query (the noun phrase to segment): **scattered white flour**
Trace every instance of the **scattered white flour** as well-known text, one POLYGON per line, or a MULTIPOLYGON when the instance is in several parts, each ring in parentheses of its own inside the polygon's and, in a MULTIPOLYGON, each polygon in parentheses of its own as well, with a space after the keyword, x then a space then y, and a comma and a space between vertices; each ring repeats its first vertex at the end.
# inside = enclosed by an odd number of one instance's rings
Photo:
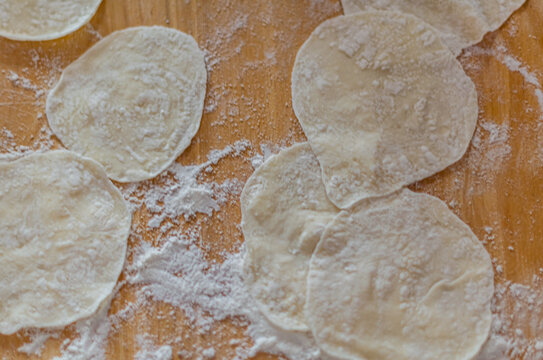
POLYGON ((260 145, 261 153, 258 153, 250 159, 252 167, 255 170, 259 167, 271 156, 277 153, 283 148, 285 148, 285 146, 274 145, 266 144, 262 144, 260 145))
POLYGON ((214 348, 207 348, 202 351, 202 356, 206 359, 213 359, 215 356, 215 352, 214 348))
POLYGON ((521 61, 509 54, 506 47, 501 45, 493 49, 485 49, 475 46, 470 48, 465 51, 465 56, 478 55, 484 55, 493 56, 511 71, 520 73, 523 77, 525 82, 534 88, 534 93, 537 99, 539 105, 540 115, 540 119, 543 119, 543 92, 541 83, 536 73, 530 70, 530 69, 527 65, 523 65, 521 61))
POLYGON ((222 184, 202 182, 198 181, 199 176, 212 170, 211 166, 227 156, 238 156, 250 147, 249 141, 238 141, 231 145, 226 146, 223 150, 210 152, 207 161, 199 165, 183 166, 177 163, 172 164, 169 168, 158 177, 159 185, 142 186, 136 183, 126 187, 124 193, 126 199, 136 208, 144 204, 149 212, 153 214, 147 225, 151 229, 158 228, 167 217, 177 223, 180 216, 184 216, 187 221, 197 213, 202 213, 210 216, 216 211, 228 200, 228 196, 239 193, 243 185, 236 179, 227 179, 222 184))
POLYGON ((6 78, 14 84, 14 85, 23 89, 33 91, 35 95, 35 100, 37 101, 47 92, 43 88, 38 85, 34 83, 29 79, 25 77, 18 74, 11 70, 8 70, 6 76, 6 78))
POLYGON ((539 277, 535 277, 533 286, 529 286, 507 282, 496 286, 493 304, 493 323, 490 337, 476 360, 496 360, 510 358, 521 358, 525 360, 543 360, 543 323, 540 319, 543 315, 543 292, 536 289, 541 289, 541 282, 539 277))
MULTIPOLYGON (((223 262, 209 262, 199 246, 201 240, 200 227, 196 224, 183 231, 175 229, 154 239, 153 245, 142 242, 132 250, 133 259, 126 269, 127 283, 134 285, 139 285, 137 293, 138 303, 143 304, 150 300, 164 302, 182 310, 189 321, 202 331, 211 331, 215 323, 232 318, 238 325, 247 327, 246 333, 254 341, 253 345, 244 340, 237 343, 235 359, 246 359, 261 351, 284 354, 293 359, 318 359, 319 352, 312 340, 302 335, 285 334, 277 330, 262 317, 244 285, 243 278, 243 245, 234 253, 225 253, 223 262)), ((217 156, 225 152, 221 151, 209 156, 210 160, 217 156)), ((212 354, 208 347, 207 353, 212 354)))
POLYGON ((53 148, 55 144, 52 133, 47 125, 44 125, 40 130, 37 137, 31 146, 19 145, 14 139, 14 137, 11 131, 7 129, 0 129, 0 159, 10 159, 17 158, 26 154, 37 152, 44 152, 53 148))
POLYGON ((19 352, 24 353, 28 355, 36 355, 40 356, 43 349, 47 340, 53 336, 53 334, 45 331, 28 330, 27 336, 30 338, 30 342, 24 344, 17 349, 19 352))
POLYGON ((510 134, 510 128, 508 124, 497 124, 480 118, 473 138, 471 144, 480 156, 474 158, 472 164, 475 169, 476 167, 482 177, 488 176, 488 172, 496 172, 511 155, 511 145, 509 144, 510 134), (474 164, 476 160, 477 165, 474 164))
POLYGON ((171 346, 165 345, 161 346, 157 346, 147 337, 142 335, 138 335, 137 338, 138 345, 140 346, 140 350, 136 354, 134 360, 172 360, 172 350, 171 346))
POLYGON ((87 23, 85 26, 85 30, 90 34, 97 40, 101 40, 103 37, 93 26, 91 23, 87 23))
MULTIPOLYGON (((255 169, 280 148, 303 139, 294 117, 282 119, 288 126, 273 129, 285 140, 278 145, 273 144, 261 134, 261 127, 269 126, 267 106, 283 106, 269 101, 269 87, 283 87, 288 80, 298 45, 297 32, 309 33, 318 23, 340 11, 339 1, 311 0, 305 11, 312 22, 300 22, 298 18, 284 19, 279 28, 272 20, 271 10, 275 4, 245 12, 233 9, 234 19, 210 12, 205 20, 215 23, 214 30, 205 36, 201 46, 206 49, 210 81, 205 111, 212 126, 226 127, 235 139, 245 139, 247 135, 239 131, 238 125, 243 122, 258 135, 210 153, 204 163, 197 165, 174 164, 155 180, 142 183, 122 185, 123 194, 130 201, 132 212, 145 214, 134 227, 130 242, 130 252, 123 276, 113 296, 114 301, 119 300, 118 291, 133 287, 136 297, 134 301, 121 303, 121 309, 113 312, 108 301, 93 317, 78 322, 69 327, 75 335, 64 340, 58 360, 104 359, 108 354, 108 338, 136 316, 173 317, 169 312, 146 314, 156 300, 182 311, 190 328, 190 334, 180 332, 160 337, 136 326, 137 360, 170 359, 179 355, 184 359, 248 359, 260 352, 278 353, 295 360, 319 359, 319 352, 312 340, 302 335, 285 334, 270 326, 260 314, 243 285, 243 245, 237 241, 233 250, 223 251, 218 261, 206 253, 205 245, 220 239, 211 238, 202 230, 211 217, 215 218, 222 208, 236 202, 244 180, 248 174, 229 174, 220 182, 213 180, 221 159, 236 158, 255 169), (226 356, 215 332, 222 324, 231 322, 238 331, 224 346, 231 349, 226 356), (145 242, 141 233, 155 228, 152 244, 145 242), (200 335, 208 335, 214 343, 191 341, 200 335), (242 80, 256 76, 259 80, 271 77, 270 82, 258 81, 247 83, 242 80), (263 143, 257 153, 250 144, 263 143), (262 33, 271 34, 269 41, 262 41, 262 33)), ((477 360, 500 360, 524 353, 524 360, 543 360, 543 321, 543 293, 541 283, 535 280, 530 286, 508 283, 497 284, 493 308, 494 321, 491 338, 477 360)), ((8 87, 0 90, 0 107, 26 105, 43 107, 45 93, 54 84, 66 62, 53 53, 39 48, 28 51, 33 64, 28 73, 0 70, 8 87)), ((499 170, 502 163, 511 157, 511 130, 508 121, 498 124, 488 118, 480 122, 473 141, 473 150, 468 161, 458 171, 462 175, 467 167, 484 181, 499 170)), ((57 145, 47 126, 45 117, 38 113, 35 120, 41 125, 39 134, 26 146, 17 143, 14 131, 0 127, 0 154, 17 156, 34 151, 45 151, 57 145)), ((475 55, 483 52, 495 57, 512 71, 520 73, 534 92, 543 111, 543 95, 537 74, 501 48, 490 51, 475 47, 467 51, 475 55)), ((29 338, 18 350, 24 354, 40 356, 48 339, 64 338, 63 332, 34 330, 24 333, 29 338)), ((97 40, 102 36, 89 24, 85 29, 97 40)), ((493 229, 488 227, 485 238, 488 242, 494 241, 493 229)), ((225 0, 224 7, 233 8, 231 0, 225 0)), ((291 102, 286 98, 284 106, 288 108, 291 102)), ((496 271, 499 275, 501 266, 497 265, 496 271)))
POLYGON ((76 322, 73 326, 77 334, 73 340, 66 339, 61 346, 61 355, 52 360, 77 360, 100 359, 105 359, 105 344, 107 344, 107 339, 112 329, 112 323, 110 318, 108 318, 108 312, 110 305, 111 299, 108 299, 92 317, 76 322))

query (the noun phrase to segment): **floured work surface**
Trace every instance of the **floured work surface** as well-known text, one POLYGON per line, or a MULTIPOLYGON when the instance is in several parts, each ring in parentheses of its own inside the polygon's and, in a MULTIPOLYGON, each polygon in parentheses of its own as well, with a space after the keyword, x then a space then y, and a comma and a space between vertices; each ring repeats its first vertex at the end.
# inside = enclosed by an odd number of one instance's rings
MULTIPOLYGON (((167 173, 139 185, 120 186, 135 212, 133 230, 129 242, 129 259, 121 280, 122 284, 107 315, 103 313, 57 332, 26 332, 0 337, 0 353, 7 359, 45 358, 75 359, 79 355, 132 359, 167 358, 171 353, 174 359, 221 359, 246 358, 268 346, 272 336, 256 318, 249 322, 253 309, 244 306, 248 299, 240 279, 241 243, 239 196, 243 184, 263 157, 293 143, 305 140, 290 105, 290 73, 297 50, 319 23, 342 12, 338 0, 279 1, 180 1, 149 2, 104 0, 91 24, 60 40, 40 43, 24 43, 0 39, 0 151, 18 152, 60 147, 58 140, 50 136, 44 112, 45 95, 59 77, 60 71, 98 40, 98 36, 135 25, 162 25, 174 27, 193 36, 207 54, 208 90, 201 128, 190 146, 167 173)), ((444 200, 485 244, 495 264, 496 276, 495 328, 484 359, 538 359, 542 358, 543 322, 543 203, 543 63, 541 59, 543 31, 543 1, 530 0, 497 32, 487 35, 483 42, 465 51, 459 60, 476 85, 481 113, 474 138, 465 158, 445 171, 410 188, 425 192, 444 200)), ((277 359, 261 351, 257 359, 277 359)), ((305 355, 310 358, 311 344, 307 344, 305 355)))

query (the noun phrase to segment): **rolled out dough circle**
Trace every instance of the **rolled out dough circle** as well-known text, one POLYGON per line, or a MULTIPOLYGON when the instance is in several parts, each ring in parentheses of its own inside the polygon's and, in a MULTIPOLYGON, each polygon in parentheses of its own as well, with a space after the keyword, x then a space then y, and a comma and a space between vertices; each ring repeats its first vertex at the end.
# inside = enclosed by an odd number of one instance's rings
POLYGON ((324 228, 339 211, 326 197, 318 163, 308 143, 295 145, 273 156, 257 169, 247 182, 241 195, 242 225, 247 250, 244 266, 248 288, 258 304, 260 309, 270 322, 283 329, 295 331, 308 331, 304 316, 305 292, 309 260, 324 228))
POLYGON ((350 210, 342 211, 326 228, 311 260, 309 273, 306 318, 320 347, 326 352, 341 359, 372 360, 390 359, 401 360, 467 360, 476 355, 488 336, 491 322, 490 304, 493 293, 493 270, 489 255, 470 229, 448 209, 442 201, 428 195, 414 193, 406 189, 384 197, 362 201, 350 210))
POLYGON ((63 326, 94 313, 104 299, 111 294, 123 267, 131 221, 131 216, 122 196, 109 180, 103 169, 98 163, 66 151, 53 151, 41 154, 35 154, 12 161, 0 161, 0 287, 0 333, 9 334, 26 327, 54 327, 63 326))
POLYGON ((435 174, 460 159, 465 152, 473 135, 478 115, 477 96, 474 85, 447 47, 442 43, 432 27, 412 15, 383 11, 367 11, 345 16, 340 16, 324 22, 313 32, 298 52, 292 75, 292 91, 293 107, 311 146, 322 167, 324 184, 330 200, 339 208, 347 208, 363 198, 385 195, 413 182, 435 174))
POLYGON ((109 177, 120 182, 129 182, 150 179, 164 170, 189 146, 200 125, 203 109, 207 76, 203 52, 192 37, 177 30, 155 26, 130 28, 113 33, 100 41, 64 70, 59 82, 48 95, 46 109, 48 120, 53 131, 67 148, 82 155, 92 158, 104 166, 109 177))
POLYGON ((102 0, 0 0, 0 36, 15 40, 39 41, 59 38, 75 31, 91 20, 97 10, 102 0))
POLYGON ((391 10, 412 14, 420 18, 436 28, 445 44, 452 50, 455 55, 460 54, 461 50, 481 41, 486 33, 498 29, 526 0, 341 0, 345 14, 350 14, 368 9, 391 10))

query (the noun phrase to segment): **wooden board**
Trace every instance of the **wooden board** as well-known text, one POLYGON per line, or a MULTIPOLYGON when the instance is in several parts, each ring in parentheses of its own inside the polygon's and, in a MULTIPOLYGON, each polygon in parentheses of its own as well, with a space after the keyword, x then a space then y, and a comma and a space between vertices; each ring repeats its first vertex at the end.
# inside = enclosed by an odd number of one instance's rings
MULTIPOLYGON (((0 147, 2 151, 22 145, 34 147, 47 137, 47 122, 44 115, 45 91, 54 84, 61 70, 98 40, 97 33, 104 36, 116 30, 138 25, 159 25, 170 26, 191 34, 208 54, 209 73, 208 92, 202 126, 191 146, 177 161, 183 164, 199 164, 212 149, 221 149, 238 140, 249 140, 255 152, 261 144, 285 146, 305 139, 291 108, 290 89, 290 73, 297 50, 317 24, 342 12, 338 0, 105 0, 89 25, 60 40, 44 42, 19 42, 0 39, 0 129, 8 129, 13 135, 13 139, 0 131, 0 147)), ((543 0, 529 0, 501 29, 486 36, 482 43, 464 53, 459 60, 478 87, 480 110, 479 125, 472 146, 461 161, 439 174, 412 186, 415 190, 428 192, 446 201, 486 245, 498 268, 496 284, 504 284, 509 281, 537 288, 539 283, 535 277, 543 271, 543 96, 539 84, 543 79, 543 0)), ((179 310, 170 315, 171 307, 159 303, 139 311, 110 337, 106 351, 109 359, 131 359, 138 349, 136 335, 145 332, 157 336, 158 340, 174 334, 183 334, 183 344, 174 348, 174 359, 196 359, 198 354, 182 357, 176 351, 214 346, 217 359, 232 358, 235 350, 228 340, 243 337, 243 329, 226 320, 215 325, 212 331, 202 332, 190 327, 179 310), (168 314, 158 321, 159 314, 168 314)), ((221 260, 222 251, 232 251, 243 240, 238 227, 240 217, 238 200, 234 199, 201 227, 202 248, 209 260, 221 260)), ((247 158, 228 158, 216 165, 211 178, 218 181, 236 176, 243 183, 253 170, 247 158)), ((0 336, 0 354, 6 359, 25 359, 16 349, 28 338, 21 332, 12 336, 0 336)), ((512 323, 517 322, 525 340, 543 336, 536 332, 543 321, 535 312, 532 324, 520 319, 512 307, 507 307, 512 323)), ((60 343, 74 335, 71 326, 57 339, 49 339, 42 353, 42 358, 48 359, 59 354, 60 343)), ((124 286, 114 301, 111 311, 115 312, 134 299, 134 289, 124 286)), ((156 234, 143 228, 145 241, 152 241, 156 234)), ((143 210, 134 216, 137 223, 149 215, 143 210)), ((507 292, 504 301, 512 304, 519 300, 507 292)), ((274 359, 271 355, 260 354, 256 359, 274 359)))

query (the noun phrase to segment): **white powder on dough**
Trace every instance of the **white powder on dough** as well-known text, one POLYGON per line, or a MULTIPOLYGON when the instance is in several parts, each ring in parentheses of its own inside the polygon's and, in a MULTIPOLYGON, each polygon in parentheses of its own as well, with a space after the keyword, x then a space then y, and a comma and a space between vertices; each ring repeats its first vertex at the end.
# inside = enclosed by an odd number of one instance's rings
MULTIPOLYGON (((237 156, 237 145, 222 150, 224 157, 209 154, 206 165, 174 165, 155 182, 125 185, 123 192, 132 205, 132 211, 143 211, 148 204, 158 210, 141 227, 152 225, 162 230, 153 247, 140 241, 137 232, 132 237, 134 259, 127 264, 125 274, 130 285, 138 287, 136 300, 115 313, 107 313, 108 305, 91 318, 83 320, 71 326, 76 336, 64 341, 58 360, 99 359, 105 357, 109 337, 134 316, 156 301, 169 303, 186 312, 192 323, 191 332, 198 332, 200 326, 211 328, 222 319, 232 319, 243 331, 226 344, 234 349, 233 355, 225 358, 247 359, 259 352, 283 353, 290 359, 318 359, 318 351, 310 341, 301 336, 297 339, 273 329, 259 314, 243 286, 242 277, 243 245, 224 253, 220 262, 209 260, 199 245, 211 240, 202 238, 199 224, 234 199, 243 182, 236 173, 219 183, 208 180, 209 171, 220 159, 237 156), (183 222, 186 217, 191 218, 191 226, 183 230, 170 231, 171 222, 183 222), (202 219, 193 223, 196 213, 202 213, 202 219)), ((226 69, 240 78, 249 78, 264 69, 270 73, 274 83, 287 82, 296 51, 293 47, 296 32, 306 32, 315 24, 302 22, 297 19, 286 19, 280 29, 275 30, 270 15, 255 10, 248 13, 238 12, 233 22, 220 24, 203 46, 207 49, 210 74, 219 69, 226 69), (257 42, 261 45, 261 24, 268 24, 274 32, 275 43, 263 44, 264 59, 244 59, 245 49, 254 49, 257 42)), ((530 286, 509 283, 497 285, 494 308, 494 324, 490 340, 478 360, 497 360, 511 357, 502 355, 527 353, 527 360, 543 359, 543 332, 537 320, 543 318, 541 284, 536 282, 530 286), (528 323, 533 334, 520 330, 528 323), (510 311, 515 302, 517 309, 510 311)), ((237 126, 244 121, 254 130, 269 120, 259 114, 269 104, 268 98, 254 95, 259 93, 266 94, 267 83, 246 84, 240 92, 225 78, 212 84, 206 99, 206 112, 215 112, 209 120, 214 127, 228 127, 235 139, 244 138, 237 126)), ((39 47, 28 52, 34 66, 28 71, 36 73, 39 79, 33 83, 26 71, 15 73, 5 70, 0 74, 9 86, 0 90, 0 107, 42 103, 45 98, 41 94, 53 85, 66 62, 48 55, 39 47)), ((473 151, 477 159, 467 164, 486 169, 481 173, 483 179, 500 166, 500 159, 508 159, 511 154, 510 138, 511 132, 508 123, 498 124, 491 119, 481 121, 477 136, 478 146, 473 151)), ((198 344, 188 349, 184 347, 185 334, 177 333, 165 338, 147 334, 145 329, 136 328, 139 351, 136 356, 147 357, 172 351, 172 357, 179 350, 180 358, 206 360, 205 356, 219 359, 219 344, 198 344)), ((16 143, 13 132, 5 128, 0 130, 0 153, 12 153, 16 156, 33 151, 44 151, 56 145, 43 116, 39 112, 35 121, 42 123, 40 134, 27 147, 16 143)), ((240 141, 239 158, 255 169, 273 153, 301 138, 289 131, 279 146, 268 143, 255 152, 248 142, 240 141)), ((39 356, 48 339, 61 337, 62 331, 39 331, 26 332, 29 340, 19 348, 23 354, 39 356)), ((521 74, 530 88, 541 91, 536 73, 517 58, 504 56, 501 61, 510 69, 521 74)), ((339 2, 312 0, 306 14, 318 22, 338 11, 339 2)), ((261 135, 256 136, 255 144, 268 141, 261 135)), ((492 227, 489 225, 487 240, 493 241, 492 227)), ((280 119, 296 125, 296 119, 280 119)), ((498 57, 497 50, 490 55, 498 57)), ((90 26, 87 31, 94 34, 90 26)))
MULTIPOLYGON (((62 355, 54 360, 104 358, 108 336, 116 330, 120 322, 131 318, 139 308, 143 308, 152 301, 164 302, 184 311, 189 322, 198 329, 209 331, 216 323, 230 318, 238 325, 246 328, 246 336, 235 343, 235 359, 247 359, 261 352, 283 354, 289 358, 302 360, 318 359, 320 353, 312 340, 304 336, 284 333, 274 328, 262 317, 244 285, 243 278, 243 245, 239 246, 233 253, 225 253, 223 262, 208 262, 205 254, 198 246, 202 241, 198 220, 193 226, 183 230, 175 229, 161 233, 154 241, 154 245, 142 242, 131 250, 133 260, 125 267, 126 284, 138 286, 136 301, 115 314, 107 315, 109 302, 95 316, 72 325, 78 335, 74 339, 66 340, 61 349, 62 355)), ((227 156, 236 157, 251 146, 246 142, 240 142, 219 151, 212 151, 205 163, 180 171, 173 170, 180 166, 175 164, 167 171, 174 176, 162 189, 160 185, 148 190, 130 188, 126 193, 134 204, 155 203, 165 207, 160 211, 170 215, 160 219, 174 220, 179 216, 191 216, 195 210, 185 212, 186 208, 174 202, 164 201, 170 191, 176 193, 180 191, 177 181, 197 185, 183 190, 184 196, 192 199, 205 193, 202 210, 205 214, 208 210, 215 211, 222 203, 221 196, 225 196, 224 188, 215 184, 197 181, 198 175, 227 156), (180 173, 191 174, 191 178, 176 176, 180 173), (144 195, 141 200, 134 194, 144 195)), ((171 344, 160 346, 154 344, 150 335, 140 342, 141 349, 138 353, 141 359, 156 355, 168 355, 173 345, 182 343, 182 339, 172 339, 171 344)), ((30 343, 23 345, 23 349, 36 355, 50 333, 38 331, 30 343)), ((208 347, 204 349, 195 349, 196 353, 213 358, 215 351, 208 347)), ((272 151, 263 147, 266 156, 272 151)), ((246 161, 250 161, 252 155, 248 153, 246 161)))

